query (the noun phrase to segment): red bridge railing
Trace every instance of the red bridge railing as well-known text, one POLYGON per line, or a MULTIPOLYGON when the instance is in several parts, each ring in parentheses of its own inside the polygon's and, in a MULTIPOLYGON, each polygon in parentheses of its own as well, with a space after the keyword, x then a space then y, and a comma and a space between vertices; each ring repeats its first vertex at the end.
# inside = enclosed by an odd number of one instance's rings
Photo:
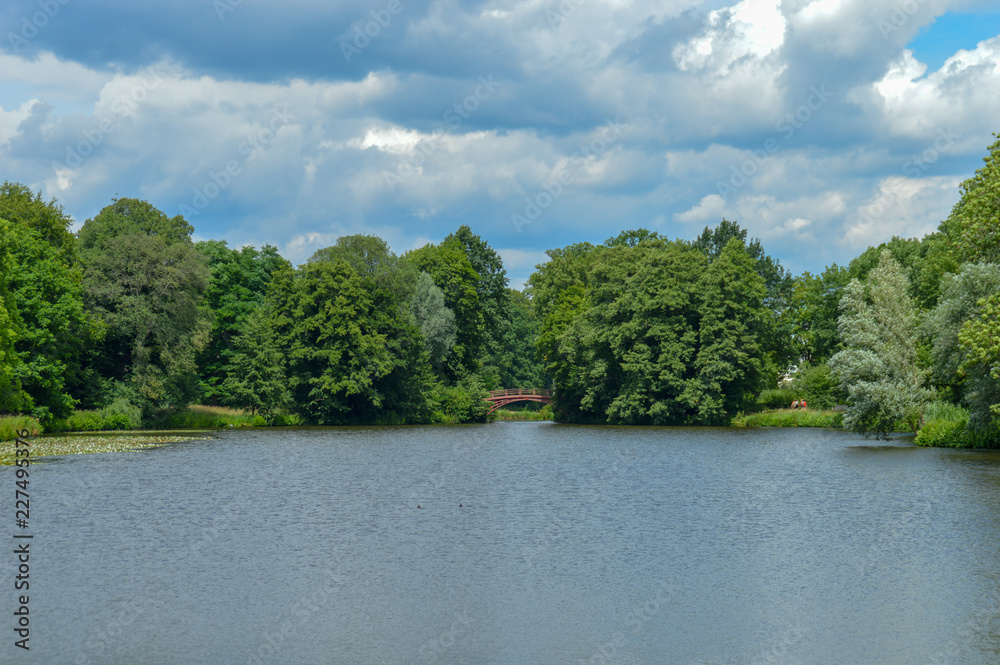
POLYGON ((490 391, 490 400, 506 397, 523 396, 551 397, 551 391, 547 389, 523 388, 513 388, 511 389, 503 389, 490 391))

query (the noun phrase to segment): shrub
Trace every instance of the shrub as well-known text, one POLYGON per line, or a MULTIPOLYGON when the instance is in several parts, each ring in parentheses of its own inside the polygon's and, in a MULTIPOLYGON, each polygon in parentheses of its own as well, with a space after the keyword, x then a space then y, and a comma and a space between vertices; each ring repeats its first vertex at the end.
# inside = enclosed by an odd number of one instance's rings
POLYGON ((942 419, 934 419, 926 422, 917 434, 914 443, 921 446, 950 447, 969 447, 968 438, 966 434, 966 422, 942 419))
POLYGON ((799 399, 798 395, 794 390, 788 389, 769 389, 761 392, 756 401, 758 410, 773 409, 787 409, 795 400, 799 399))
POLYGON ((11 441, 18 437, 18 432, 25 429, 29 431, 29 436, 36 436, 41 434, 43 428, 37 419, 29 416, 18 415, 16 416, 0 416, 0 441, 11 441))
POLYGON ((842 390, 826 363, 814 366, 808 366, 801 369, 794 375, 793 388, 799 399, 805 399, 810 407, 823 410, 832 409, 835 405, 845 403, 847 399, 847 393, 842 390))

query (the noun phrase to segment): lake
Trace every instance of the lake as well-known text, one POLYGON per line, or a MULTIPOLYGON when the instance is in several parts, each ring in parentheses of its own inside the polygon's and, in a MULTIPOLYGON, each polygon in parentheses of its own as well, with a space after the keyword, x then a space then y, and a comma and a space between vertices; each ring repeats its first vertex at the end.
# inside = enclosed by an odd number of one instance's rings
MULTIPOLYGON (((15 593, 4 582, 1 662, 46 664, 175 664, 270 663, 304 665, 755 664, 993 664, 1000 663, 1000 453, 916 448, 903 441, 877 442, 843 432, 801 429, 648 428, 568 426, 550 423, 496 423, 482 426, 230 430, 209 441, 186 442, 132 453, 64 457, 32 467, 31 652, 12 648, 15 593)), ((9 553, 0 562, 6 580, 13 576, 9 553)), ((13 468, 3 469, 0 479, 13 486, 13 468)))

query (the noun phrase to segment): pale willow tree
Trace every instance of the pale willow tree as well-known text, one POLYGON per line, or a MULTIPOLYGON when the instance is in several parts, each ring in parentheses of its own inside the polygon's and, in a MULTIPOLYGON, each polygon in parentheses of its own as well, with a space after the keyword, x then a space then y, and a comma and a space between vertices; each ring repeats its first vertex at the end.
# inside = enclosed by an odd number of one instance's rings
POLYGON ((433 367, 439 368, 448 354, 455 345, 457 338, 457 326, 454 313, 446 306, 443 291, 437 287, 429 274, 422 271, 418 278, 415 291, 411 301, 411 311, 421 332, 433 367))
POLYGON ((849 397, 849 406, 844 418, 844 426, 857 432, 882 438, 895 431, 897 423, 903 422, 913 431, 918 430, 922 408, 930 400, 930 391, 924 387, 928 372, 917 367, 918 316, 916 308, 908 294, 909 280, 889 251, 884 251, 876 268, 871 271, 865 284, 855 279, 848 284, 840 303, 839 329, 844 348, 830 359, 829 365, 849 397))

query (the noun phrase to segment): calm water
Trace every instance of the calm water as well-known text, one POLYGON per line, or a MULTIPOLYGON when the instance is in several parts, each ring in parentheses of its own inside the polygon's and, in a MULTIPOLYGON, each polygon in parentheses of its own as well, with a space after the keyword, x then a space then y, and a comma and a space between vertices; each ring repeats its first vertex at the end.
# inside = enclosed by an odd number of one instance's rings
MULTIPOLYGON (((135 664, 263 663, 372 665, 621 663, 664 664, 997 664, 1000 658, 1000 454, 916 449, 901 443, 881 445, 845 433, 796 429, 773 430, 586 428, 535 422, 462 427, 225 431, 214 441, 185 443, 128 454, 67 457, 32 469, 31 652, 12 649, 13 591, 3 582, 0 662, 135 664)), ((0 561, 4 579, 11 579, 9 554, 0 561)), ((6 468, 0 481, 13 485, 12 469, 6 468)))

